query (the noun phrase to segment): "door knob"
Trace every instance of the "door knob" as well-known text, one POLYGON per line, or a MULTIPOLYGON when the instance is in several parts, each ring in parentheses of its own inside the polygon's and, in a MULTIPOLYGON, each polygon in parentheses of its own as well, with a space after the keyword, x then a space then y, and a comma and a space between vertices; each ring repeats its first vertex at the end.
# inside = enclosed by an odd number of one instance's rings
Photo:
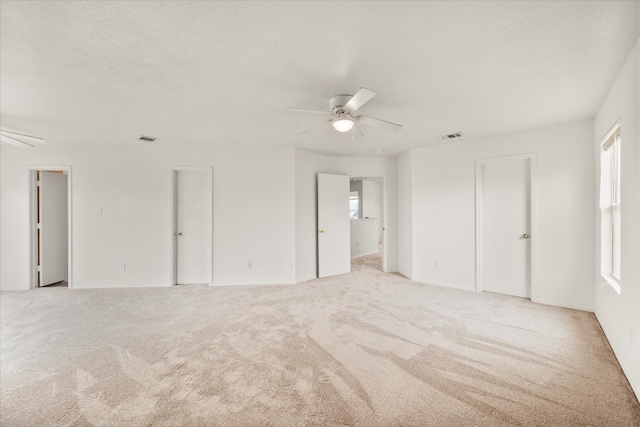
POLYGON ((319 231, 319 233, 324 234, 325 232, 325 230, 323 229, 319 231))
POLYGON ((529 235, 525 233, 526 234, 522 234, 521 237, 522 238, 526 239, 530 237, 529 235))
POLYGON ((175 236, 181 236, 182 234, 182 232, 175 232, 175 236))

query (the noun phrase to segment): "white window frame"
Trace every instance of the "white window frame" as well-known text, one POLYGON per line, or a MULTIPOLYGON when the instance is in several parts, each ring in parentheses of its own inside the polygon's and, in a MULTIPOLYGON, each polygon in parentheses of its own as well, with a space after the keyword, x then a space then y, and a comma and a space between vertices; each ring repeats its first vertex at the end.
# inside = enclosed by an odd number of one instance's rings
POLYGON ((601 144, 601 172, 600 198, 601 220, 601 275, 607 282, 603 285, 610 284, 620 295, 621 289, 620 261, 621 257, 621 191, 621 128, 619 120, 604 137, 601 144))

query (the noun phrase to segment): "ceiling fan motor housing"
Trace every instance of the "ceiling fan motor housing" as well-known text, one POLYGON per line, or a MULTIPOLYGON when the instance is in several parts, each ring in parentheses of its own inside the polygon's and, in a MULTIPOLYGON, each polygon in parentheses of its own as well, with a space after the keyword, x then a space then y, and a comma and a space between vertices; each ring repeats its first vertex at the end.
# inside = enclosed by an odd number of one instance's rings
POLYGON ((345 111, 343 108, 346 104, 352 97, 352 95, 343 94, 332 97, 329 101, 332 113, 335 115, 345 111))

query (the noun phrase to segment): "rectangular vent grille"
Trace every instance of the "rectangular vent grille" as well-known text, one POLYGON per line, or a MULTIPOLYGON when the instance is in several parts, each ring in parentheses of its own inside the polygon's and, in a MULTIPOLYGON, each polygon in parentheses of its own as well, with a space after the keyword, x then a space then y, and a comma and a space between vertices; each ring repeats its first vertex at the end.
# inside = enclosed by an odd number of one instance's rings
POLYGON ((158 138, 143 135, 139 137, 140 142, 141 141, 149 142, 153 142, 158 138))
POLYGON ((462 132, 456 132, 458 133, 454 133, 441 136, 441 139, 446 140, 458 138, 464 136, 462 132))

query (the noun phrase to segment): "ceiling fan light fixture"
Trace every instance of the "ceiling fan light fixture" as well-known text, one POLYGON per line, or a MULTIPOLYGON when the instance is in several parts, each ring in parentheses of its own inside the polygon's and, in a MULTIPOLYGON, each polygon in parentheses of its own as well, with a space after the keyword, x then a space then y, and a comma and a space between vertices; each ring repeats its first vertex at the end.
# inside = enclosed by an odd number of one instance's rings
POLYGON ((353 128, 354 124, 354 120, 344 115, 341 115, 332 121, 332 125, 337 132, 342 132, 342 133, 350 131, 353 128))

